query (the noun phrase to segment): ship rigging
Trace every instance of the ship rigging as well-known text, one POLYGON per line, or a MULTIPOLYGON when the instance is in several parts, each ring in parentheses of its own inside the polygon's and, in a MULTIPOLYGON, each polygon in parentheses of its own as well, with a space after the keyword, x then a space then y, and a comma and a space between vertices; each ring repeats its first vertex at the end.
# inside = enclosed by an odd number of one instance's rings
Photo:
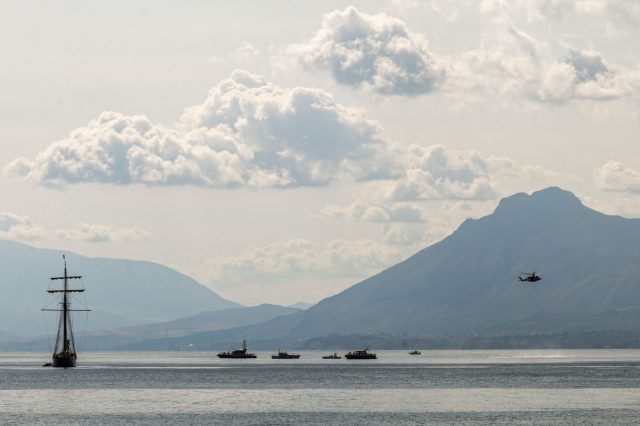
POLYGON ((63 284, 62 288, 48 289, 47 292, 51 294, 60 294, 59 309, 53 309, 43 308, 42 311, 55 311, 60 313, 58 328, 55 344, 53 350, 51 366, 64 368, 75 367, 77 357, 70 312, 79 311, 89 312, 89 309, 71 309, 71 300, 70 293, 81 293, 86 290, 82 288, 69 288, 69 280, 80 280, 83 276, 76 276, 68 275, 66 262, 66 258, 63 254, 64 270, 64 275, 50 278, 51 282, 62 280, 63 284))

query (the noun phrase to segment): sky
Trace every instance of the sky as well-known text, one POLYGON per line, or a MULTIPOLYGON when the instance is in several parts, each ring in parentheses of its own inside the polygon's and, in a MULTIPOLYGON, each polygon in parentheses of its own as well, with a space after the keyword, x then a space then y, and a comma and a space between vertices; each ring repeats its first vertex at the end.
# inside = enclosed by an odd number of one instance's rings
POLYGON ((137 259, 162 263, 189 275, 221 295, 242 304, 316 302, 398 262, 453 232, 464 220, 490 214, 502 197, 554 185, 573 191, 590 207, 611 214, 640 218, 640 2, 633 0, 397 0, 300 2, 296 1, 115 1, 99 3, 64 1, 4 1, 0 7, 0 171, 0 238, 92 256, 137 259))

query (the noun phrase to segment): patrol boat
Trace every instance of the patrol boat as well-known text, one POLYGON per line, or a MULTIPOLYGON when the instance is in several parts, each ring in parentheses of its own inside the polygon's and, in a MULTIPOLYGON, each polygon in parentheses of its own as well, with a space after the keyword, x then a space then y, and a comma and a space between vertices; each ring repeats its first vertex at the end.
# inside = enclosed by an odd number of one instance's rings
POLYGON ((275 354, 270 358, 275 359, 299 359, 301 355, 299 354, 289 354, 288 352, 279 350, 278 354, 275 354))
POLYGON ((369 352, 369 348, 365 348, 364 350, 355 350, 348 353, 345 356, 346 359, 377 359, 377 357, 375 353, 373 353, 369 352))
POLYGON ((230 358, 239 359, 254 358, 258 357, 253 353, 248 353, 246 345, 246 340, 243 340, 242 349, 237 349, 230 351, 218 353, 217 356, 220 358, 230 358))

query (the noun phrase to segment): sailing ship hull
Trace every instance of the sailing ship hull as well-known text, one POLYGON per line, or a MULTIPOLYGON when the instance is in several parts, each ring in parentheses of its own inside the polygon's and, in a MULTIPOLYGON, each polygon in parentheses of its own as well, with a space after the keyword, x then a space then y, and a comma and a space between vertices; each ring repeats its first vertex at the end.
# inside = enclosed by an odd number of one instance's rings
POLYGON ((53 367, 66 368, 76 367, 76 357, 72 356, 53 356, 53 360, 52 365, 53 367))

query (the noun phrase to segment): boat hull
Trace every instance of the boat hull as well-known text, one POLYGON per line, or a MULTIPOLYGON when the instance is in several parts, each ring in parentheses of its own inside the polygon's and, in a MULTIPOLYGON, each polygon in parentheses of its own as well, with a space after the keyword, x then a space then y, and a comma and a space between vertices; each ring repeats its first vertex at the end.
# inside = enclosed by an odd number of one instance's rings
POLYGON ((218 354, 217 356, 220 358, 227 359, 248 359, 257 358, 257 356, 253 354, 237 355, 218 354))
POLYGON ((271 359, 299 359, 300 357, 300 355, 288 355, 286 356, 272 355, 271 359))
POLYGON ((52 359, 52 367, 65 368, 69 368, 76 367, 76 357, 74 356, 56 356, 54 355, 52 359))
POLYGON ((377 359, 377 357, 375 354, 372 354, 368 355, 363 355, 365 356, 359 355, 345 355, 345 358, 348 359, 377 359))

